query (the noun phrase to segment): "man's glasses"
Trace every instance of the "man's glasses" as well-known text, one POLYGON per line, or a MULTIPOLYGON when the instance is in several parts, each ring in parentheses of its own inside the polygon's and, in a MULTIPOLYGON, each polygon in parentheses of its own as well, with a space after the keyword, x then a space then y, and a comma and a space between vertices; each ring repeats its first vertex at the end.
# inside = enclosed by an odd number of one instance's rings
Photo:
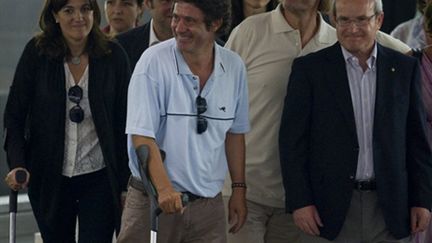
POLYGON ((377 15, 375 14, 374 14, 370 16, 362 16, 354 18, 342 17, 343 16, 336 18, 336 22, 338 26, 343 27, 348 27, 352 25, 353 24, 358 27, 364 27, 370 23, 371 19, 375 17, 377 15))
POLYGON ((197 114, 197 133, 200 134, 201 134, 207 130, 207 119, 203 116, 200 115, 205 112, 207 109, 207 103, 204 97, 199 96, 196 98, 197 114))
POLYGON ((82 99, 83 95, 83 91, 81 87, 77 85, 76 85, 72 87, 70 87, 68 93, 68 97, 70 101, 76 104, 76 105, 72 107, 69 111, 69 117, 72 122, 79 123, 83 121, 84 117, 84 112, 82 108, 81 108, 79 104, 82 99))

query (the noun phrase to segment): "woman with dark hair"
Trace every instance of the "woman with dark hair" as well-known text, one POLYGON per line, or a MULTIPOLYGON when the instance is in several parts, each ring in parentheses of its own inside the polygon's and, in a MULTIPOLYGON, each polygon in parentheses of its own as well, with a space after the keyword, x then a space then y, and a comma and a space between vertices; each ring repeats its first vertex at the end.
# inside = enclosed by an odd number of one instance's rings
POLYGON ((227 33, 220 37, 223 41, 227 41, 230 34, 232 30, 246 18, 253 15, 266 12, 275 9, 278 3, 278 0, 231 0, 231 26, 227 33))
POLYGON ((119 230, 121 209, 121 193, 125 190, 129 173, 127 162, 125 127, 127 88, 130 76, 129 64, 126 55, 121 47, 107 39, 99 27, 101 16, 96 0, 45 0, 39 23, 42 32, 29 41, 25 48, 17 66, 7 103, 4 117, 5 131, 5 148, 11 170, 6 177, 6 182, 11 189, 18 190, 27 186, 31 205, 44 242, 75 242, 76 218, 79 222, 78 242, 111 242, 114 230, 119 230), (26 181, 20 185, 15 178, 17 170, 25 170, 28 176, 26 181))
MULTIPOLYGON (((422 80, 422 97, 426 113, 426 136, 429 142, 429 145, 432 146, 432 2, 429 1, 426 5, 423 10, 423 14, 424 20, 423 25, 423 29, 425 36, 425 47, 422 49, 415 49, 410 53, 419 59, 420 63, 420 68, 422 80)), ((429 224, 428 229, 423 232, 416 234, 413 242, 418 243, 432 242, 432 224, 429 224)))
POLYGON ((144 11, 144 7, 143 0, 105 0, 105 15, 108 25, 103 28, 103 32, 111 36, 114 36, 132 29, 138 26, 138 23, 144 11))

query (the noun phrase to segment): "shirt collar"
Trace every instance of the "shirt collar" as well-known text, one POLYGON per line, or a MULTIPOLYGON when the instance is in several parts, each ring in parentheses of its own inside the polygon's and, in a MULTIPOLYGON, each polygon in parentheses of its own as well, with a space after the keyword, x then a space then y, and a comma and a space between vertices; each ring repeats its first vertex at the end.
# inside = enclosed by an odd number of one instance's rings
MULTIPOLYGON (((271 16, 273 28, 275 33, 279 33, 295 31, 297 30, 288 24, 283 14, 283 8, 280 2, 275 9, 271 11, 271 16)), ((314 37, 314 38, 318 37, 318 41, 321 43, 334 43, 335 29, 324 20, 321 14, 318 11, 319 18, 318 20, 319 28, 317 32, 314 37)))
MULTIPOLYGON (((218 76, 223 75, 226 71, 226 69, 221 57, 221 52, 223 47, 219 46, 215 41, 214 43, 214 68, 211 76, 218 76)), ((176 43, 173 49, 175 60, 176 65, 178 74, 189 75, 194 75, 191 71, 183 57, 182 53, 180 51, 177 47, 176 43)))
POLYGON ((319 28, 316 34, 317 37, 318 35, 318 39, 319 43, 323 43, 332 44, 335 42, 336 31, 334 27, 333 27, 325 21, 320 12, 319 15, 319 28))
POLYGON ((284 16, 282 11, 283 11, 282 5, 280 2, 276 8, 277 9, 272 10, 271 13, 271 17, 274 30, 275 33, 280 33, 293 31, 296 30, 292 28, 287 22, 284 16))
POLYGON ((149 42, 149 46, 152 46, 159 43, 160 42, 161 42, 157 37, 154 31, 153 25, 153 21, 151 18, 150 23, 150 33, 149 42))
MULTIPOLYGON (((375 65, 377 57, 377 45, 376 41, 375 41, 373 49, 370 56, 367 60, 367 64, 370 70, 371 69, 375 67, 375 65)), ((342 52, 346 63, 354 64, 353 63, 356 59, 358 64, 358 59, 351 53, 347 50, 341 45, 342 52)))

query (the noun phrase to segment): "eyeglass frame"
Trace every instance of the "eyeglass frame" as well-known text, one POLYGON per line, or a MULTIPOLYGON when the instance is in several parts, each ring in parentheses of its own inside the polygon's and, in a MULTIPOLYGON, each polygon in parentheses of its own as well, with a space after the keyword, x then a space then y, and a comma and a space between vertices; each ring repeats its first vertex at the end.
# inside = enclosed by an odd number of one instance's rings
POLYGON ((373 18, 379 16, 379 13, 375 13, 370 16, 361 16, 354 18, 342 17, 344 16, 335 18, 335 20, 336 24, 340 27, 349 27, 353 24, 357 27, 364 27, 368 25, 373 18), (342 20, 342 24, 341 22, 342 20))
POLYGON ((200 134, 204 133, 207 129, 208 125, 208 122, 205 116, 200 115, 207 111, 207 100, 199 95, 196 99, 197 113, 197 133, 200 134))
POLYGON ((69 101, 75 104, 69 111, 69 119, 73 122, 77 123, 81 123, 84 119, 84 111, 80 105, 80 103, 83 97, 83 90, 79 85, 75 85, 75 86, 70 87, 68 91, 68 97, 69 101))

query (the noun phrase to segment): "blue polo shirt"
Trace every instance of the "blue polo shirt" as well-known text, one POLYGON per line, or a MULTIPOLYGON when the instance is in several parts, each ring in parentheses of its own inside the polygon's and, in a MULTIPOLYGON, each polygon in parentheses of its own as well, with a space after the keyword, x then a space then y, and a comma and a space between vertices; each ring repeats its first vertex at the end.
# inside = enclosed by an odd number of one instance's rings
POLYGON ((129 166, 133 176, 139 177, 138 163, 130 135, 140 135, 154 138, 159 147, 166 152, 165 168, 174 187, 178 191, 188 191, 197 195, 207 197, 214 197, 221 191, 227 171, 227 161, 225 151, 225 140, 227 132, 242 134, 248 132, 250 128, 248 116, 248 97, 245 67, 240 57, 232 51, 215 44, 214 69, 200 94, 199 84, 199 77, 192 73, 176 45, 175 39, 171 39, 146 49, 137 64, 132 76, 129 87, 126 131, 128 137, 129 166), (201 134, 197 134, 197 113, 196 98, 200 95, 207 101, 207 109, 201 116, 205 117, 208 123, 207 130, 201 134))

